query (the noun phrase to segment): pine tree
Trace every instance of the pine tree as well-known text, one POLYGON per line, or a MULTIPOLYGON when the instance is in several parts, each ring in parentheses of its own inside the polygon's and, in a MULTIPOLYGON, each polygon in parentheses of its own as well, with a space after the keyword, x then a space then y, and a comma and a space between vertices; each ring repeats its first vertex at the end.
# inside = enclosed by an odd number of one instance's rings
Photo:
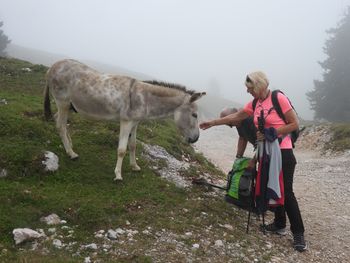
POLYGON ((323 119, 335 122, 350 121, 350 6, 345 13, 344 17, 340 21, 337 27, 326 31, 331 36, 326 42, 324 48, 324 52, 328 57, 322 62, 318 62, 323 69, 323 80, 314 80, 314 89, 307 94, 311 107, 315 112, 315 119, 323 119))
MULTIPOLYGON (((4 31, 0 29, 0 52, 0 57, 2 57, 6 56, 6 54, 5 50, 7 46, 10 42, 10 41, 7 36, 2 32, 4 31)), ((0 23, 0 28, 3 26, 3 22, 1 20, 0 23)))

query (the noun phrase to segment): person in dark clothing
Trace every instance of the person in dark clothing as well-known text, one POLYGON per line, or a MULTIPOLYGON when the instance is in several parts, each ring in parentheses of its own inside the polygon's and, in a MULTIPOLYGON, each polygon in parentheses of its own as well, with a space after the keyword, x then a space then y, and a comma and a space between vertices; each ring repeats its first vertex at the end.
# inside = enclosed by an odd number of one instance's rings
MULTIPOLYGON (((229 124, 231 125, 227 125, 231 127, 235 126, 239 135, 239 138, 237 146, 236 158, 242 158, 243 156, 248 142, 251 143, 256 149, 256 140, 257 142, 256 135, 257 130, 253 121, 253 117, 249 116, 249 117, 240 122, 235 125, 229 124)), ((220 114, 220 118, 222 118, 234 113, 238 111, 236 108, 226 108, 222 110, 220 114)))

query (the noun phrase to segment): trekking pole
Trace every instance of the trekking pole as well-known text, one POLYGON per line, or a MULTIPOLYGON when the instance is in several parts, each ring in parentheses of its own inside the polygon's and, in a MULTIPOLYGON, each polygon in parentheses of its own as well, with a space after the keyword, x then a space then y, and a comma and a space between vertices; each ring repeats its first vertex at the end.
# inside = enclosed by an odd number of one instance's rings
POLYGON ((195 184, 200 185, 204 185, 209 186, 223 190, 227 191, 227 187, 220 186, 218 185, 212 184, 208 182, 203 178, 194 178, 193 180, 192 178, 192 183, 195 184))
POLYGON ((255 179, 255 175, 256 177, 255 172, 251 182, 251 190, 252 188, 251 195, 251 200, 249 209, 248 213, 248 217, 247 224, 246 232, 248 235, 250 222, 251 217, 251 213, 253 208, 254 200, 255 186, 254 188, 255 179))

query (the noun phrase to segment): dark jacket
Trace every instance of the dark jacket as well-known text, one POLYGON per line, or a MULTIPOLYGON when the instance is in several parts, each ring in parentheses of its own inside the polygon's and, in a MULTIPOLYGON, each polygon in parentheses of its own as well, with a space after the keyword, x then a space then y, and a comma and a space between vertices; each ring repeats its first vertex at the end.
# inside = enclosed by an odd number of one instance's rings
POLYGON ((238 132, 239 136, 244 138, 249 142, 255 147, 256 147, 256 139, 257 141, 256 135, 257 129, 254 123, 253 118, 252 116, 245 119, 241 122, 241 125, 236 127, 238 132))

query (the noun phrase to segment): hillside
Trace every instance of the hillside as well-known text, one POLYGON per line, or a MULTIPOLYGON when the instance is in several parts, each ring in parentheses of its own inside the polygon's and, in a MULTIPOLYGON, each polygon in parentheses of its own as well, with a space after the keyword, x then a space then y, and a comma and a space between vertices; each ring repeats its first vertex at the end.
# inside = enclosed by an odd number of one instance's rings
MULTIPOLYGON (((9 56, 14 58, 23 60, 28 61, 34 64, 41 64, 46 66, 50 66, 54 63, 59 60, 70 58, 66 55, 59 54, 55 54, 34 49, 24 47, 14 44, 9 44, 6 50, 9 56)), ((120 67, 114 65, 110 65, 95 61, 83 59, 84 60, 78 59, 82 62, 102 72, 107 73, 130 76, 139 79, 153 79, 153 77, 137 72, 120 67)))

